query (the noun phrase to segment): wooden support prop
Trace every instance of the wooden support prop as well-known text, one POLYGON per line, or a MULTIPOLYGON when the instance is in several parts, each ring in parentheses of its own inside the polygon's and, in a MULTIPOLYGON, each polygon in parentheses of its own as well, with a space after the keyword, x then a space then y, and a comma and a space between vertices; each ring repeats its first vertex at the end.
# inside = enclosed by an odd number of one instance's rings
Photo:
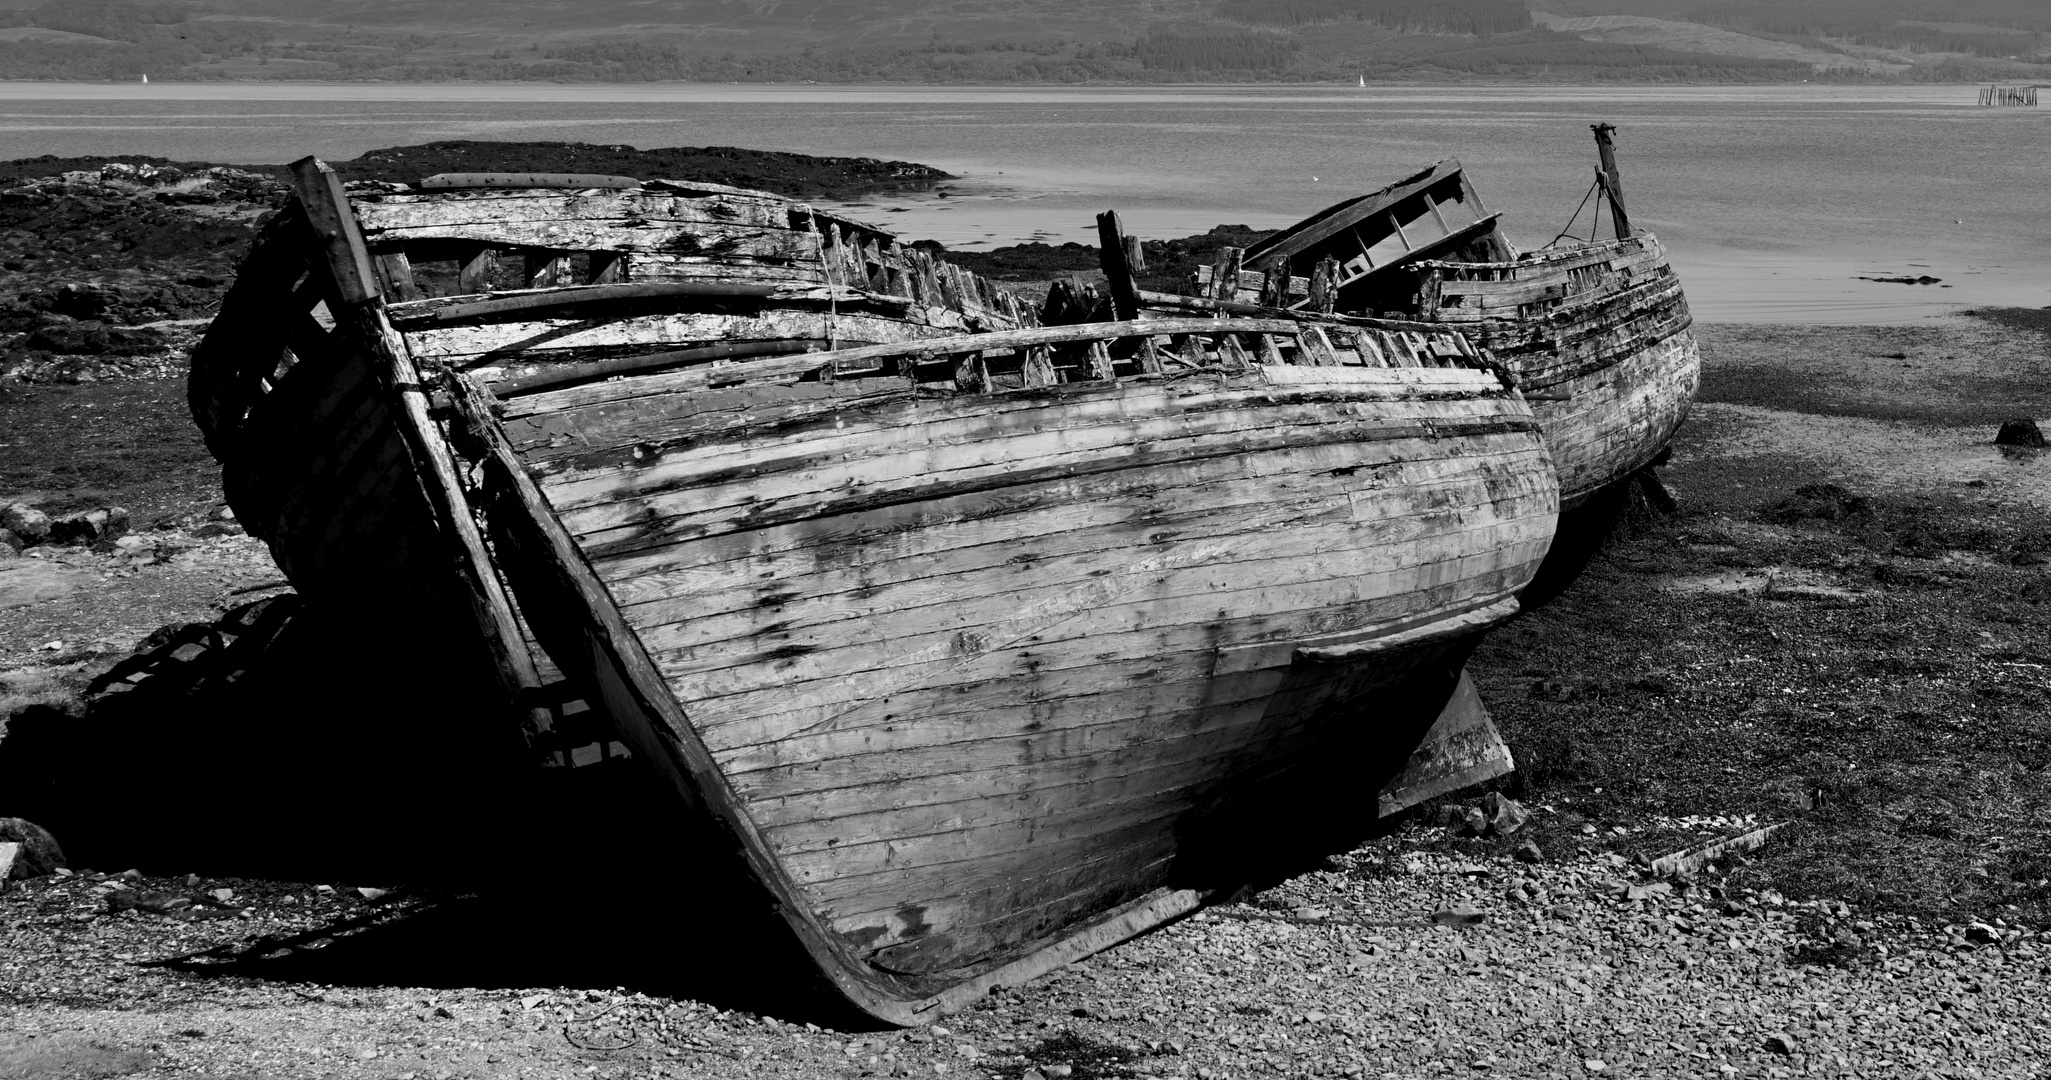
POLYGON ((1617 237, 1621 238, 1633 235, 1624 198, 1620 174, 1615 158, 1613 140, 1614 126, 1607 123, 1591 125, 1598 148, 1605 189, 1611 205, 1614 230, 1617 237))
POLYGON ((1132 320, 1141 317, 1135 267, 1129 262, 1130 252, 1121 219, 1115 211, 1106 211, 1097 216, 1100 245, 1100 264, 1105 275, 1112 302, 1114 317, 1119 320, 1132 320))
MULTIPOLYGON (((1379 793, 1377 804, 1378 816, 1388 817, 1421 802, 1504 775, 1515 769, 1511 754, 1493 723, 1464 667, 1451 697, 1396 777, 1392 778, 1379 793)), ((1507 617, 1492 607, 1470 617, 1470 624, 1490 616, 1507 617)))
POLYGON ((378 294, 370 259, 338 175, 325 163, 310 156, 291 165, 295 189, 313 233, 318 239, 343 310, 334 312, 337 333, 357 342, 367 353, 373 370, 395 406, 395 420, 414 463, 414 472, 450 548, 449 555, 509 705, 524 712, 521 721, 529 746, 538 745, 550 722, 549 710, 530 703, 542 684, 506 593, 500 584, 456 472, 454 456, 428 412, 426 396, 404 340, 386 318, 384 298, 378 294))

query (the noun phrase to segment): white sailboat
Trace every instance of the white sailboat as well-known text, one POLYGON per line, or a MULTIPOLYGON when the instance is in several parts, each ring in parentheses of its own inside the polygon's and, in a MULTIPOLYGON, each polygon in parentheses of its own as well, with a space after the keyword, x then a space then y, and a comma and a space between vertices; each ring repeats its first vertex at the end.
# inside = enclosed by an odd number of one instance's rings
POLYGON ((1365 84, 1364 75, 1359 77, 1359 87, 1365 89, 1365 84))
POLYGON ((146 85, 149 81, 146 73, 141 76, 141 82, 146 85))

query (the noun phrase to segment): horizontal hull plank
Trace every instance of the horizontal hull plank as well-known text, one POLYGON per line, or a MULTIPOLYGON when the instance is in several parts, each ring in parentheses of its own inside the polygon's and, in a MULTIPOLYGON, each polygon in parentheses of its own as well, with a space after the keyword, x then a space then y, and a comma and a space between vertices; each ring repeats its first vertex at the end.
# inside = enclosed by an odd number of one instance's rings
POLYGON ((907 922, 897 910, 833 920, 830 925, 850 941, 861 941, 873 965, 893 972, 924 973, 944 971, 978 957, 1005 956, 1023 943, 1063 931, 1089 913, 1107 910, 1165 880, 1173 862, 1172 853, 1162 851, 1158 840, 1048 873, 1001 882, 961 895, 928 901, 915 924, 907 922))
POLYGON ((717 225, 792 228, 790 205, 779 201, 739 197, 693 197, 647 192, 627 192, 601 195, 555 193, 537 196, 501 194, 455 199, 444 197, 393 197, 351 200, 368 243, 405 238, 428 231, 502 226, 510 221, 542 227, 576 228, 681 225, 717 225))
MULTIPOLYGON (((922 397, 886 408, 867 408, 845 415, 818 406, 824 390, 817 384, 744 389, 751 429, 708 442, 688 427, 673 441, 709 474, 722 470, 785 468, 790 460, 825 460, 878 443, 901 443, 914 436, 933 446, 968 446, 984 440, 978 433, 1015 434, 1024 427, 1080 427, 1138 417, 1155 424, 1174 424, 1181 415, 1247 410, 1373 411, 1379 419, 1407 416, 1433 422, 1472 415, 1516 412, 1494 379, 1377 379, 1359 384, 1331 379, 1279 386, 1264 375, 1228 381, 1191 377, 1160 383, 1123 385, 1091 383, 991 398, 922 397), (780 400, 791 403, 788 415, 776 408, 780 400)), ((526 459, 566 507, 590 502, 566 486, 645 470, 668 444, 648 436, 630 438, 632 418, 645 412, 660 422, 694 415, 692 400, 716 391, 705 386, 705 370, 687 376, 698 385, 693 393, 603 401, 599 406, 622 437, 582 455, 526 459)), ((561 425, 578 425, 592 407, 553 410, 561 425)), ((900 383, 896 380, 845 380, 854 389, 868 382, 900 383)), ((541 418, 524 411, 512 421, 541 418)), ((517 398, 508 414, 527 403, 517 398)))
MULTIPOLYGON (((1103 520, 1092 508, 1171 506, 1212 494, 1227 508, 1245 502, 1230 495, 1270 484, 1277 493, 1303 493, 1305 486, 1322 482, 1308 473, 1351 469, 1346 490, 1365 492, 1422 480, 1417 459, 1384 454, 1370 465, 1361 459, 1370 451, 1336 444, 1294 448, 1289 452, 1236 457, 1216 455, 1174 464, 1178 481, 1167 495, 1158 476, 1145 471, 1109 470, 1060 477, 1053 482, 982 489, 934 496, 916 503, 853 511, 830 519, 738 532, 603 559, 597 564, 622 603, 633 604, 660 598, 668 573, 710 571, 738 559, 765 560, 794 557, 819 548, 820 556, 853 565, 928 557, 960 547, 959 535, 991 517, 1021 517, 1046 508, 1087 516, 1075 518, 1077 526, 1103 520)), ((1519 472, 1535 449, 1533 441, 1504 443, 1492 436, 1491 445, 1472 447, 1460 458, 1486 478, 1519 472)), ((1058 529, 1066 518, 1031 516, 1035 528, 1058 529)), ((1046 532, 1022 532, 1017 539, 1028 542, 1046 532)), ((747 571, 755 575, 775 568, 766 565, 747 571)))
MULTIPOLYGON (((1122 573, 1139 555, 1167 549, 1165 544, 1102 550, 982 573, 915 580, 892 587, 850 588, 808 605, 789 603, 774 611, 746 611, 723 616, 691 616, 688 604, 626 611, 652 648, 685 650, 695 659, 664 668, 675 676, 726 667, 766 665, 794 652, 826 649, 845 636, 848 612, 861 611, 922 633, 974 634, 984 625, 1026 605, 1059 603, 1064 593, 1088 585, 1094 575, 1122 573)), ((1219 534, 1234 541, 1215 557, 1146 593, 1147 603, 1167 604, 1238 583, 1257 582, 1271 589, 1307 581, 1331 582, 1336 600, 1347 598, 1341 583, 1348 574, 1386 573, 1487 551, 1528 537, 1543 524, 1530 518, 1456 528, 1443 513, 1425 535, 1400 541, 1382 540, 1373 524, 1289 525, 1287 519, 1270 517, 1276 530, 1290 529, 1286 539, 1271 537, 1258 544, 1243 531, 1219 534)))
MULTIPOLYGON (((1332 491, 1329 477, 1312 478, 1296 473, 1197 482, 1173 487, 1145 485, 1090 500, 1080 485, 1052 485, 1029 500, 986 496, 982 514, 965 509, 960 520, 920 518, 902 523, 907 543, 868 551, 859 541, 837 540, 758 556, 751 545, 726 540, 732 562, 612 579, 613 567, 602 569, 623 612, 644 626, 748 612, 776 622, 805 618, 810 604, 845 607, 850 599, 876 604, 879 591, 906 584, 934 590, 955 588, 947 582, 995 571, 1022 584, 1055 573, 1041 564, 1100 553, 1130 552, 1141 546, 1238 534, 1252 516, 1281 531, 1373 517, 1371 544, 1408 543, 1442 531, 1486 525, 1510 494, 1508 477, 1473 506, 1447 506, 1489 478, 1453 476, 1404 493, 1427 509, 1406 512, 1381 505, 1382 488, 1407 480, 1406 470, 1391 466, 1362 486, 1332 491)), ((998 586, 976 585, 963 591, 994 591, 998 586)))
MULTIPOLYGON (((948 470, 925 483, 893 472, 855 489, 819 492, 798 491, 748 504, 690 506, 689 495, 651 496, 642 501, 625 500, 566 515, 590 558, 601 560, 678 541, 832 517, 929 498, 945 498, 1010 486, 1019 487, 1118 469, 1179 469, 1192 457, 1275 453, 1330 444, 1349 444, 1343 424, 1218 434, 1103 450, 1087 447, 1042 457, 1029 467, 1006 469, 999 464, 948 470)), ((1412 443, 1421 459, 1436 445, 1421 437, 1412 443)), ((820 470, 804 478, 808 481, 828 473, 820 470)), ((1516 435, 1523 433, 1486 431, 1473 433, 1516 435)))
MULTIPOLYGON (((915 760, 892 765, 891 754, 922 755, 1004 733, 1010 724, 1041 739, 1034 752, 1053 758, 1094 753, 1116 737, 1119 721, 1084 707, 1091 698, 1130 687, 1142 692, 1149 718, 1199 706, 1228 708, 1251 697, 1293 662, 1292 641, 1218 647, 1188 636, 1164 653, 1129 646, 1107 654, 1049 653, 1045 664, 1021 664, 980 679, 892 690, 887 696, 861 700, 859 717, 842 701, 840 711, 805 710, 775 697, 763 698, 745 723, 729 723, 708 732, 708 744, 738 783, 754 771, 781 770, 775 792, 787 793, 852 785, 869 768, 868 755, 886 755, 876 767, 916 769, 915 760), (1263 666, 1242 667, 1234 653, 1277 654, 1263 666), (1176 686, 1204 696, 1187 701, 1176 686)), ((1429 627, 1472 605, 1507 597, 1530 566, 1502 571, 1487 582, 1462 582, 1437 588, 1415 603, 1386 598, 1333 607, 1331 620, 1311 640, 1357 636, 1364 628, 1392 621, 1418 619, 1429 627)), ((1273 620, 1248 619, 1215 624, 1213 631, 1247 634, 1269 628, 1273 620)))
POLYGON ((1279 673, 1229 678, 1237 687, 1206 692, 1203 677, 1158 688, 1126 687, 1074 700, 1068 707, 1079 710, 1126 709, 1130 722, 1075 731, 1063 739, 1028 730, 1007 734, 1016 716, 994 718, 989 739, 832 759, 821 769, 748 774, 742 791, 756 820, 787 850, 838 847, 853 837, 915 835, 1052 812, 1060 805, 1085 805, 1143 794, 1170 782, 1231 774, 1230 762, 1273 740, 1316 729, 1321 737, 1365 741, 1394 734, 1376 713, 1371 690, 1407 678, 1410 668, 1388 655, 1386 668, 1364 691, 1352 672, 1337 670, 1322 688, 1292 677, 1288 694, 1296 715, 1277 709, 1274 696, 1284 677, 1279 673), (1194 702, 1181 710, 1146 711, 1161 697, 1194 702))
POLYGON ((691 313, 643 315, 599 322, 574 319, 523 319, 482 325, 417 328, 404 334, 415 357, 467 367, 512 353, 529 362, 548 352, 639 347, 651 349, 743 341, 829 338, 829 322, 840 337, 867 340, 912 340, 922 335, 923 329, 895 319, 850 314, 837 317, 825 310, 785 309, 746 315, 691 313))
MULTIPOLYGON (((854 643, 779 660, 768 671, 722 668, 700 674, 667 674, 679 658, 651 648, 673 692, 691 708, 699 730, 710 732, 769 708, 817 711, 818 719, 796 730, 851 723, 855 716, 888 710, 890 697, 932 685, 994 678, 1008 671, 1215 647, 1220 639, 1234 643, 1256 641, 1253 632, 1274 622, 1301 619, 1354 601, 1370 604, 1396 590, 1422 590, 1445 584, 1472 582, 1477 591, 1498 580, 1497 574, 1529 573, 1549 546, 1550 535, 1521 547, 1370 574, 1339 587, 1327 582, 1223 590, 1207 604, 1199 597, 1172 611, 1150 611, 1142 594, 1159 580, 1152 575, 1072 590, 1053 612, 1028 614, 1013 625, 976 635, 942 631, 896 641, 854 643), (1234 610, 1260 612, 1245 625, 1231 615, 1234 610)), ((718 740, 730 745, 789 736, 791 731, 761 731, 718 740)))

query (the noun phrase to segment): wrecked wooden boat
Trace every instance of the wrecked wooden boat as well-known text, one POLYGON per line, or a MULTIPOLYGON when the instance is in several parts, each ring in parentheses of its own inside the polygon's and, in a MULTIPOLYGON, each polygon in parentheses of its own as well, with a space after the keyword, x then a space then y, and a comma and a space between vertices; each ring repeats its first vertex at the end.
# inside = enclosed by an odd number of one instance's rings
POLYGON ((1169 319, 1039 327, 1008 298, 950 269, 888 274, 889 249, 803 208, 759 194, 674 187, 346 192, 333 173, 311 158, 295 166, 298 197, 263 233, 194 360, 191 395, 240 517, 306 591, 392 611, 439 594, 467 623, 537 747, 577 717, 594 715, 673 792, 676 815, 714 820, 827 982, 854 1005, 889 1023, 916 1023, 1178 917, 1239 884, 1230 866, 1291 793, 1339 762, 1368 801, 1439 718, 1479 635, 1508 616, 1551 541, 1559 500, 1553 466, 1529 407, 1456 330, 1403 333, 1312 319, 1169 319), (406 273, 477 244, 536 247, 582 283, 401 300, 406 273), (773 285, 709 257, 681 279, 640 279, 637 251, 618 261, 599 246, 702 224, 740 250, 778 253, 799 275, 773 285))
POLYGON ((1448 159, 1375 193, 1336 204, 1242 251, 1228 248, 1216 267, 1199 271, 1196 292, 1202 296, 1283 307, 1374 315, 1458 328, 1514 372, 1547 435, 1560 473, 1563 507, 1572 510, 1661 460, 1700 383, 1700 359, 1682 286, 1656 236, 1630 226, 1607 125, 1596 126, 1602 165, 1595 187, 1611 207, 1614 238, 1559 241, 1536 252, 1516 252, 1456 159, 1448 159))

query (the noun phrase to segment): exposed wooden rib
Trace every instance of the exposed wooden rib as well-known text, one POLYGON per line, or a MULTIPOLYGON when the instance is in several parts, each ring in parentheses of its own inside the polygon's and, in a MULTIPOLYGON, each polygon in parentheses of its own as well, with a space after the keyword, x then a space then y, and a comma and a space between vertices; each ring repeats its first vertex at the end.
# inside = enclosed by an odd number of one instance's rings
MULTIPOLYGON (((508 706, 523 700, 541 686, 531 658, 519 644, 522 638, 509 601, 501 588, 454 471, 452 455, 428 415, 419 377, 403 340, 385 318, 383 298, 377 293, 369 259, 338 175, 322 161, 309 157, 292 164, 296 191, 312 231, 323 241, 326 265, 345 308, 336 314, 337 326, 367 350, 387 394, 396 399, 398 426, 407 443, 423 488, 441 526, 449 531, 456 563, 478 629, 508 697, 508 706)), ((548 726, 545 718, 529 715, 524 721, 530 741, 548 726)))

